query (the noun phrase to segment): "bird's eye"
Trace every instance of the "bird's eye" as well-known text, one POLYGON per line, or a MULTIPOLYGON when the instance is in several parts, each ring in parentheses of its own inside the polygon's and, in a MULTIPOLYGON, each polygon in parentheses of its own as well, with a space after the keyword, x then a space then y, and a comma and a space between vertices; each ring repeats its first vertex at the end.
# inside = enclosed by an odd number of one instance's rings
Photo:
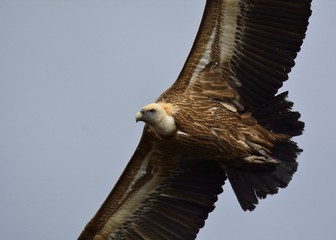
POLYGON ((149 112, 152 113, 156 113, 156 109, 150 109, 149 112))

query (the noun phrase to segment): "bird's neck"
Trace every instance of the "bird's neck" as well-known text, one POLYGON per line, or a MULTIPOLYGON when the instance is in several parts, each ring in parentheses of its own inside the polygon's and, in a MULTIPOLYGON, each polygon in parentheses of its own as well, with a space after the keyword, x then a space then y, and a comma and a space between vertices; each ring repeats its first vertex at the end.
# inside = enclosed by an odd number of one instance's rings
POLYGON ((162 136, 170 136, 175 134, 177 130, 174 118, 173 116, 170 116, 166 114, 159 123, 158 123, 153 126, 151 126, 152 129, 162 136))

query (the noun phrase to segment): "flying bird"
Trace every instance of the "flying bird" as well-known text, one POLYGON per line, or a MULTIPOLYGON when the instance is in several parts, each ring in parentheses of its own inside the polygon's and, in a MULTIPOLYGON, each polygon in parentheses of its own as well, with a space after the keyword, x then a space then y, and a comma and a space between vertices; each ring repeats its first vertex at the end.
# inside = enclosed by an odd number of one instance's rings
POLYGON ((303 132, 304 124, 300 119, 300 113, 292 110, 293 103, 286 99, 289 92, 277 93, 279 89, 287 79, 303 41, 311 12, 311 0, 207 0, 201 23, 194 43, 184 66, 177 79, 170 88, 160 95, 156 102, 143 107, 136 115, 136 121, 143 121, 145 124, 141 140, 132 157, 115 186, 103 204, 81 233, 78 240, 135 239, 195 239, 198 232, 204 225, 209 213, 214 210, 216 201, 226 180, 230 183, 243 210, 253 210, 261 199, 278 192, 279 188, 284 188, 288 185, 297 169, 297 156, 302 151, 291 138, 303 132))

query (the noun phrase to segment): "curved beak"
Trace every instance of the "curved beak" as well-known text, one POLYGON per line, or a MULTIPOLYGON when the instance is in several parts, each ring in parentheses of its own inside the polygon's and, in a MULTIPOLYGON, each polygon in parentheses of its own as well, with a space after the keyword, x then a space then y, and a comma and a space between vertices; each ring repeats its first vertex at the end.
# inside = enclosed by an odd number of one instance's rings
POLYGON ((137 112, 135 118, 137 123, 139 121, 143 121, 144 119, 144 114, 141 112, 137 112))

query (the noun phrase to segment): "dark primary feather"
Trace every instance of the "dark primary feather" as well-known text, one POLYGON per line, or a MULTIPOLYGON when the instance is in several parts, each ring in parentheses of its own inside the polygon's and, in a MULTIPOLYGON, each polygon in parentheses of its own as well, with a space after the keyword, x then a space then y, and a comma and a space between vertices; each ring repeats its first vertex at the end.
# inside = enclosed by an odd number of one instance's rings
POLYGON ((226 178, 224 172, 215 162, 193 159, 185 162, 181 159, 181 164, 174 170, 174 174, 164 179, 153 192, 146 199, 136 211, 132 213, 129 219, 129 223, 122 225, 111 234, 112 239, 125 239, 127 235, 136 233, 140 239, 194 239, 200 228, 204 226, 204 222, 208 215, 214 208, 214 204, 217 200, 217 195, 222 192, 222 186, 226 178))
POLYGON ((238 91, 244 103, 245 110, 250 110, 263 104, 271 100, 281 86, 283 82, 288 79, 288 74, 294 65, 294 60, 298 52, 303 41, 308 24, 308 19, 311 14, 310 5, 310 1, 282 1, 257 0, 255 1, 240 1, 241 12, 238 21, 239 28, 236 38, 240 40, 236 43, 235 53, 231 60, 231 64, 233 67, 232 75, 237 75, 241 82, 241 87, 238 91))

